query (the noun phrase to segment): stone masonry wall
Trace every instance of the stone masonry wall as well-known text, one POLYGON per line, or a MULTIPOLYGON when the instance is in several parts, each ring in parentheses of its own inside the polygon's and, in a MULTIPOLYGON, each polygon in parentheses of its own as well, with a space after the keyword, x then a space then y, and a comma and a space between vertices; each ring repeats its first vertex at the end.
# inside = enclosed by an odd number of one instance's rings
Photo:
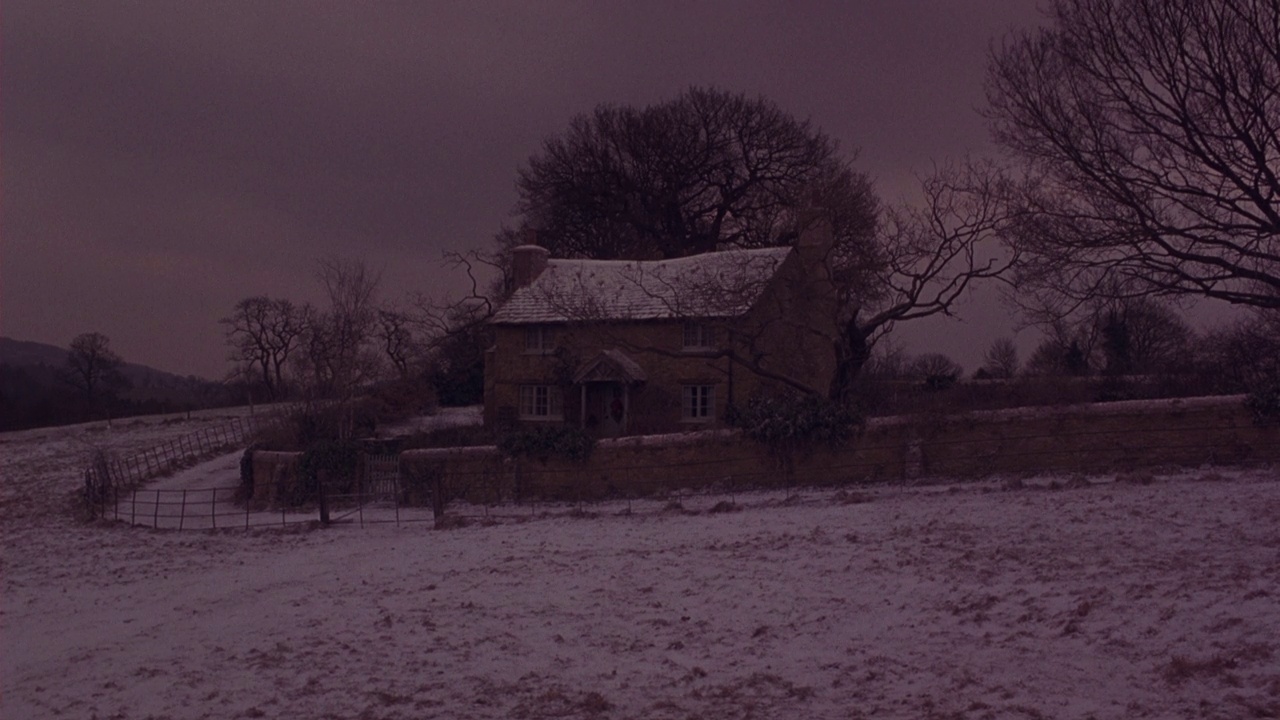
POLYGON ((757 445, 728 430, 600 441, 588 461, 504 459, 492 448, 409 450, 400 456, 403 472, 420 472, 425 468, 445 479, 453 497, 585 499, 653 494, 676 488, 720 487, 725 489, 781 485, 792 481, 807 485, 841 484, 938 476, 970 478, 1002 474, 1021 476, 1039 473, 1118 472, 1165 466, 1224 465, 1280 461, 1280 426, 1255 426, 1240 397, 1128 402, 1058 408, 1029 408, 960 415, 873 419, 857 439, 840 448, 819 450, 794 460, 793 474, 783 473, 781 464, 757 445))

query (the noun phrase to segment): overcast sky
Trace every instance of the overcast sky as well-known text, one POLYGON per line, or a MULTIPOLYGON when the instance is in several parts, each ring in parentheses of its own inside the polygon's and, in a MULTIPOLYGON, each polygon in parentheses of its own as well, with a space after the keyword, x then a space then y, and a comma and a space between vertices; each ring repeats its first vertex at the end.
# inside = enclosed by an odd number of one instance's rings
MULTIPOLYGON (((0 271, 0 334, 64 346, 80 331, 103 331, 124 358, 173 372, 219 378, 228 370, 219 320, 243 297, 260 294, 318 301, 313 275, 316 257, 359 257, 383 272, 385 298, 456 286, 439 263, 442 250, 483 247, 512 215, 515 170, 575 116, 601 103, 644 104, 672 97, 691 84, 764 95, 838 139, 890 203, 909 194, 914 173, 966 152, 992 153, 980 108, 988 44, 1040 20, 1032 0, 769 2, 186 2, 9 2, 3 5, 0 71, 0 155, 3 182, 0 271)), ((1012 323, 995 303, 977 301, 966 308, 964 323, 905 333, 912 351, 948 351, 972 372, 990 339, 1010 331, 1012 323)))

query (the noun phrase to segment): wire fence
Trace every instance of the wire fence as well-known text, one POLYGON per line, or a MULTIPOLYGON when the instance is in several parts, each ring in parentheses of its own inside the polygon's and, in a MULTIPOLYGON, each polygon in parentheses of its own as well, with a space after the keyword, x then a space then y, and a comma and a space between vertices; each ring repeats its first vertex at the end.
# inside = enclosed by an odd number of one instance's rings
POLYGON ((426 522, 436 520, 430 508, 408 506, 399 502, 399 495, 349 493, 325 495, 321 501, 311 501, 295 506, 282 503, 275 507, 258 507, 242 498, 239 486, 178 490, 139 488, 114 493, 104 505, 100 517, 133 525, 172 530, 219 530, 269 528, 283 528, 333 523, 377 524, 426 522))
MULTIPOLYGON (((679 512, 719 512, 738 508, 743 495, 768 488, 760 483, 731 481, 717 485, 650 493, 621 494, 609 497, 547 499, 535 496, 505 497, 490 494, 467 498, 445 493, 438 506, 432 493, 409 502, 410 487, 401 478, 356 484, 351 491, 338 493, 323 487, 318 495, 300 504, 257 505, 237 486, 185 489, 140 488, 112 490, 100 509, 99 518, 136 526, 175 531, 285 529, 293 527, 405 525, 427 523, 442 526, 476 523, 518 522, 549 515, 587 515, 602 511, 612 502, 616 512, 623 514, 679 512)), ((821 488, 792 483, 773 488, 782 492, 780 499, 791 504, 805 491, 821 488)), ((287 483, 277 483, 276 492, 283 495, 293 488, 287 483)))
POLYGON ((146 482, 195 465, 205 460, 238 447, 246 446, 254 435, 285 420, 282 413, 261 416, 237 417, 177 437, 123 458, 113 458, 105 453, 97 453, 91 465, 83 471, 85 503, 91 518, 105 516, 109 502, 140 487, 146 482))

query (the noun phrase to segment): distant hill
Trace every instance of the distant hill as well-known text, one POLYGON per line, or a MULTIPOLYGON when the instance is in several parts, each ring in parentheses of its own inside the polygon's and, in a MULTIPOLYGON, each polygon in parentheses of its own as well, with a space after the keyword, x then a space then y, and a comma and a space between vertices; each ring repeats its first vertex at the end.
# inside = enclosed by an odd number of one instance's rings
MULTIPOLYGON (((82 407, 60 375, 67 362, 69 350, 47 344, 0 337, 0 431, 78 422, 93 418, 93 413, 82 407)), ((229 405, 241 396, 225 385, 194 376, 180 376, 143 365, 125 362, 120 369, 131 385, 106 408, 98 409, 98 414, 107 412, 116 417, 229 405)))
POLYGON ((34 342, 17 340, 0 336, 0 364, 14 365, 18 366, 43 365, 59 366, 64 362, 69 350, 51 345, 34 342))

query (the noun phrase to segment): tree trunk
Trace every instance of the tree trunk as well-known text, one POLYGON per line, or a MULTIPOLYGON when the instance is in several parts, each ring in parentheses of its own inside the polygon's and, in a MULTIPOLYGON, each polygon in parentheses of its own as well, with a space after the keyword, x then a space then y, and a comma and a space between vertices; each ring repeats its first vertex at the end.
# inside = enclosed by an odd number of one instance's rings
POLYGON ((852 399, 854 382, 871 356, 871 348, 868 342, 868 333, 858 325, 856 318, 847 321, 841 335, 834 343, 834 350, 836 358, 836 365, 828 395, 830 400, 847 405, 852 399))

